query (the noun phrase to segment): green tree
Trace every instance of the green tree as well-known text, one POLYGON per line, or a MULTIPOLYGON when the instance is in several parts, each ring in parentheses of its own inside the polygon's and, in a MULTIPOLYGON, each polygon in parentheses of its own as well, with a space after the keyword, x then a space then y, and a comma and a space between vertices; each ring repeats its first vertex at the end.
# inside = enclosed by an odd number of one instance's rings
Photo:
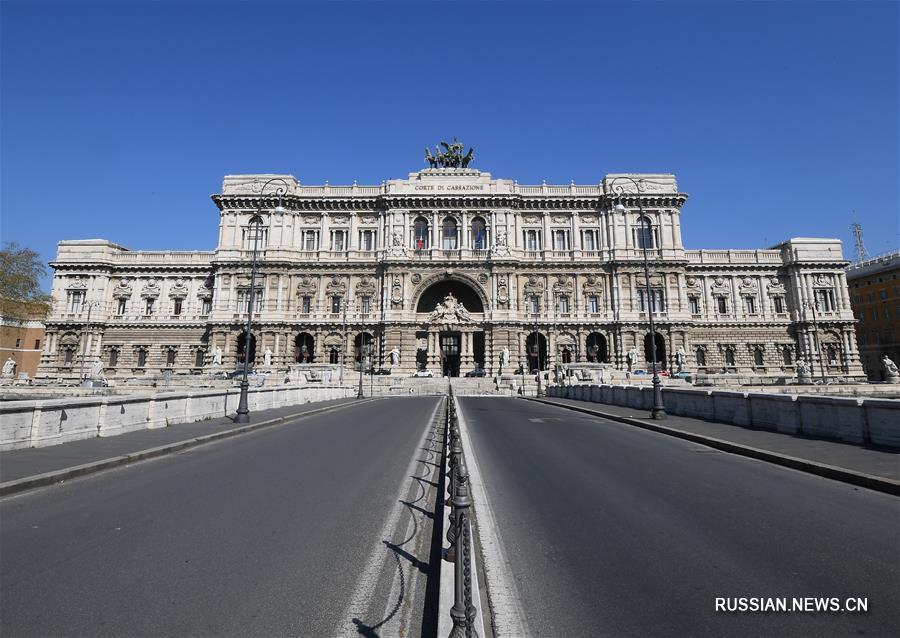
POLYGON ((41 290, 40 281, 47 273, 46 267, 37 252, 21 246, 14 242, 5 242, 0 254, 0 314, 7 317, 18 318, 37 315, 44 316, 49 309, 51 298, 41 290))

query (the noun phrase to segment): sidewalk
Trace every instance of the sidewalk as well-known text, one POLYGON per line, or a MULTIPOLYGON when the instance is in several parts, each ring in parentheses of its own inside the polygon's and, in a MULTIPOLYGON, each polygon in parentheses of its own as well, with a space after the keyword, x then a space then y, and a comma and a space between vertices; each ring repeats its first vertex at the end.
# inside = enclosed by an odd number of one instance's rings
MULTIPOLYGON (((685 417, 668 415, 661 421, 650 420, 648 411, 639 409, 571 399, 555 398, 531 399, 568 407, 615 419, 626 419, 651 429, 668 429, 673 434, 684 434, 684 439, 692 435, 795 459, 817 466, 828 466, 858 474, 887 479, 900 488, 900 450, 863 446, 761 430, 685 417)), ((750 455, 761 458, 765 455, 750 455)))
POLYGON ((190 442, 197 438, 245 429, 266 422, 283 419, 342 405, 355 403, 357 399, 343 398, 259 411, 252 413, 250 424, 236 424, 230 416, 154 429, 145 429, 111 437, 98 437, 38 448, 27 448, 0 452, 0 483, 21 479, 133 454, 158 447, 190 442))

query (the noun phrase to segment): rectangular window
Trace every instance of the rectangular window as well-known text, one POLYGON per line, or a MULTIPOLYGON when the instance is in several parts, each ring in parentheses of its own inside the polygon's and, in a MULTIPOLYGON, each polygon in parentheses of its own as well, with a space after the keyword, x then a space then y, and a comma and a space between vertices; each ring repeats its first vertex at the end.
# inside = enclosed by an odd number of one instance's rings
POLYGON ((365 314, 370 312, 370 296, 362 296, 360 302, 361 312, 365 314))
POLYGON ((535 314, 539 313, 539 297, 536 295, 530 295, 528 298, 528 306, 529 312, 535 314))
POLYGON ((540 235, 539 231, 535 230, 525 230, 525 246, 527 251, 535 251, 540 250, 540 235))
POLYGON ((202 302, 201 315, 205 316, 209 315, 211 311, 211 299, 203 299, 202 302))
POLYGON ((879 291, 879 299, 883 299, 881 300, 887 299, 887 290, 885 289, 883 289, 879 291))
POLYGON ((304 232, 304 250, 309 251, 313 251, 317 250, 317 231, 308 230, 304 232))
POLYGON ((589 251, 593 251, 597 250, 597 243, 595 240, 595 231, 591 230, 588 230, 583 232, 583 250, 589 251))
POLYGON ((775 313, 779 314, 784 313, 784 301, 783 297, 777 296, 773 298, 774 309, 775 313))
POLYGON ((176 352, 171 349, 167 351, 166 362, 166 367, 170 367, 174 366, 175 362, 176 352))
POLYGON ((117 315, 121 316, 125 314, 126 306, 126 298, 119 298, 117 301, 117 315))
POLYGON ((17 338, 15 344, 15 349, 19 349, 21 344, 21 338, 17 338))
POLYGON ((883 306, 883 318, 885 319, 889 319, 889 311, 888 307, 885 303, 883 306))
POLYGON ((73 361, 73 349, 69 348, 65 350, 65 359, 64 361, 65 365, 71 365, 73 361))
POLYGON ((562 314, 567 314, 569 311, 569 297, 564 295, 559 297, 558 302, 559 312, 562 314))
POLYGON ((303 296, 301 302, 301 312, 308 315, 311 311, 311 296, 303 296))
POLYGON ((336 295, 331 297, 331 313, 339 313, 341 310, 341 297, 336 295))
POLYGON ((154 310, 155 299, 151 298, 147 298, 145 301, 145 315, 152 315, 154 310))
POLYGON ((109 351, 109 367, 116 367, 118 362, 118 350, 114 348, 109 351))
POLYGON ((727 301, 725 297, 720 296, 716 298, 717 300, 717 310, 719 314, 727 314, 727 301))
POLYGON ((336 230, 332 232, 332 243, 331 250, 340 252, 346 250, 346 239, 347 233, 343 230, 336 230))
POLYGON ((182 314, 183 301, 180 297, 173 300, 173 314, 177 316, 182 314))
POLYGON ((203 367, 204 361, 204 351, 201 349, 197 349, 195 352, 195 361, 194 365, 197 369, 203 367))
MULTIPOLYGON (((249 312, 250 308, 250 290, 248 289, 238 290, 237 308, 237 312, 249 312)), ((253 300, 254 312, 262 312, 264 303, 263 289, 255 289, 253 296, 253 300)))
MULTIPOLYGON (((649 301, 653 313, 665 312, 664 294, 663 289, 651 289, 649 301)), ((638 292, 638 304, 640 312, 645 312, 647 305, 647 289, 640 289, 638 292)))
POLYGON ((142 368, 146 366, 147 353, 145 349, 138 349, 137 366, 138 368, 142 368))
POLYGON ((242 248, 245 250, 261 250, 265 248, 267 244, 268 234, 268 229, 255 225, 242 228, 242 248))
POLYGON ((375 250, 376 242, 376 231, 372 230, 364 230, 360 232, 360 249, 364 251, 371 251, 375 250))
POLYGON ((689 300, 690 311, 692 315, 701 315, 700 308, 700 302, 699 297, 695 296, 689 296, 688 300, 689 300))
POLYGON ((40 348, 40 339, 36 339, 38 340, 35 340, 34 349, 36 350, 40 348))
POLYGON ((744 296, 745 304, 745 310, 748 315, 752 315, 756 314, 755 298, 751 296, 744 296))
POLYGON ((872 319, 877 321, 878 319, 877 308, 872 308, 872 319))
POLYGON ((67 291, 67 313, 77 314, 81 312, 86 293, 80 290, 67 291))
POLYGON ((815 297, 817 305, 817 309, 821 312, 831 312, 835 310, 834 297, 833 289, 818 289, 815 297))
POLYGON ((868 303, 872 303, 874 300, 873 294, 872 292, 868 292, 867 295, 867 301, 868 303))
POLYGON ((599 301, 597 295, 592 295, 588 297, 588 311, 591 313, 599 313, 599 301))
POLYGON ((554 249, 559 251, 563 251, 568 249, 567 242, 567 233, 563 230, 555 230, 554 233, 554 249))

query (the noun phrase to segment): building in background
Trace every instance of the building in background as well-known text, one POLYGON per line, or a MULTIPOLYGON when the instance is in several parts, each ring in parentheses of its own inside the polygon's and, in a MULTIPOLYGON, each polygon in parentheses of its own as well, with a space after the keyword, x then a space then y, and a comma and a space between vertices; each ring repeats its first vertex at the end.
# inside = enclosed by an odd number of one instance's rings
MULTIPOLYGON (((13 316, 0 315, 0 366, 10 358, 16 361, 15 376, 26 373, 30 379, 36 375, 40 361, 42 349, 44 345, 46 307, 40 304, 24 304, 16 304, 19 311, 13 316)), ((9 306, 14 304, 3 304, 9 306)))
POLYGON ((895 251, 851 264, 846 270, 853 311, 858 321, 856 328, 861 360, 869 380, 880 381, 885 379, 885 371, 881 359, 884 354, 900 365, 900 251, 895 251))
POLYGON ((48 322, 40 374, 56 378, 76 378, 83 346, 90 362, 99 357, 109 378, 172 372, 186 374, 210 371, 220 351, 223 369, 235 369, 246 348, 258 368, 269 350, 272 368, 285 370, 289 364, 353 364, 363 343, 374 345, 376 365, 412 373, 419 359, 433 371, 454 376, 482 366, 495 375, 505 360, 508 372, 522 364, 526 369, 579 363, 647 369, 653 339, 663 368, 674 369, 677 358, 693 371, 776 378, 794 377, 798 357, 808 361, 816 378, 863 379, 844 269, 847 265, 838 239, 795 238, 766 250, 687 250, 682 243, 680 216, 687 197, 670 174, 608 175, 595 184, 525 185, 462 165, 438 166, 429 158, 433 167, 376 185, 303 185, 290 175, 226 175, 221 193, 212 196, 221 220, 214 252, 135 252, 105 240, 61 241, 54 263, 53 306, 48 322), (254 335, 245 335, 253 238, 248 222, 258 212, 264 217, 255 287, 254 335), (643 270, 644 247, 649 251, 652 277, 648 291, 643 270), (654 313, 657 334, 649 335, 648 310, 654 313))

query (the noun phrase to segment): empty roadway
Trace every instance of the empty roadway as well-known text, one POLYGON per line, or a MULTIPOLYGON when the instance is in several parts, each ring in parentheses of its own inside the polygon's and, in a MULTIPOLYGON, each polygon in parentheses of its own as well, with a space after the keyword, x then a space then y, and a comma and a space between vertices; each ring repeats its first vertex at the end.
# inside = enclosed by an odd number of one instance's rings
POLYGON ((409 635, 419 635, 423 624, 432 537, 429 513, 433 510, 439 453, 428 453, 438 397, 384 399, 339 409, 165 457, 6 498, 0 501, 0 613, 3 636, 119 635, 138 636, 210 635, 255 636, 355 634, 382 623, 380 631, 397 636, 401 625, 409 635))
POLYGON ((510 564, 511 583, 502 583, 501 595, 516 595, 530 636, 739 636, 743 635, 876 636, 900 635, 900 508, 899 498, 722 452, 690 442, 561 408, 517 398, 459 398, 475 460, 493 511, 500 544, 510 564), (866 597, 869 613, 716 613, 716 597, 866 597))

